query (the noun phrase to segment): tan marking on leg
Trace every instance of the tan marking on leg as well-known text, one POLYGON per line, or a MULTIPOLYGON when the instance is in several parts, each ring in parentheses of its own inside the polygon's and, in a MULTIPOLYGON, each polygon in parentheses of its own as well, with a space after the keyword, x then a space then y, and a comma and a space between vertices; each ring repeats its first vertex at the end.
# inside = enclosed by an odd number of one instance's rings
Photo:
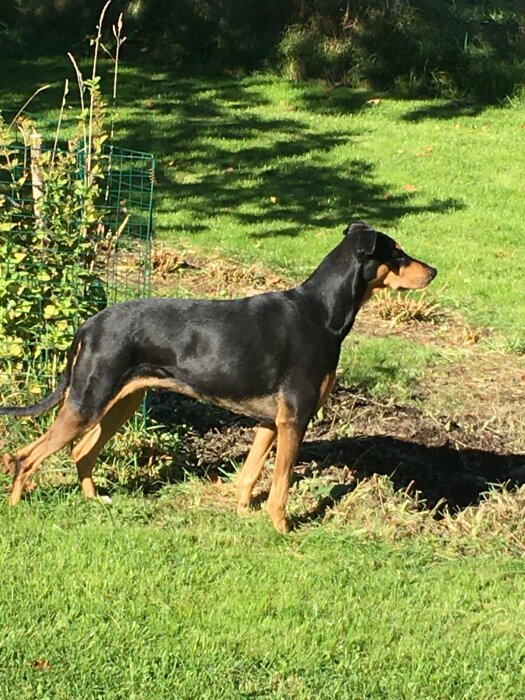
POLYGON ((290 530, 285 515, 285 508, 288 497, 291 475, 304 434, 304 429, 299 428, 293 419, 291 412, 282 399, 281 400, 276 421, 277 431, 277 450, 275 470, 271 488, 266 507, 269 516, 276 530, 284 534, 290 530))
POLYGON ((66 404, 62 408, 54 422, 46 433, 26 447, 17 452, 15 456, 16 463, 15 474, 9 500, 10 505, 16 504, 20 499, 25 485, 28 480, 36 471, 42 461, 71 442, 86 430, 86 423, 72 407, 66 404))
POLYGON ((92 469, 98 455, 97 451, 90 465, 88 462, 88 456, 91 450, 94 450, 102 432, 101 423, 98 423, 90 429, 84 435, 79 443, 72 449, 72 457, 75 462, 79 479, 83 493, 86 498, 95 498, 96 494, 96 490, 92 477, 92 469))
POLYGON ((0 470, 3 473, 8 474, 12 474, 16 465, 16 461, 12 455, 8 454, 4 454, 0 470))
POLYGON ((93 499, 96 495, 96 491, 92 476, 93 468, 97 458, 104 445, 135 412, 139 407, 145 395, 145 389, 139 389, 138 391, 123 398, 106 413, 100 422, 91 428, 74 448, 72 452, 72 456, 77 468, 79 480, 85 497, 93 499))
POLYGON ((253 487, 261 475, 277 434, 277 427, 261 426, 256 429, 253 443, 242 469, 237 478, 237 488, 238 500, 237 511, 241 516, 249 512, 253 487))
POLYGON ((325 404, 332 390, 336 375, 334 371, 325 376, 322 382, 320 387, 318 404, 316 410, 319 411, 325 404))

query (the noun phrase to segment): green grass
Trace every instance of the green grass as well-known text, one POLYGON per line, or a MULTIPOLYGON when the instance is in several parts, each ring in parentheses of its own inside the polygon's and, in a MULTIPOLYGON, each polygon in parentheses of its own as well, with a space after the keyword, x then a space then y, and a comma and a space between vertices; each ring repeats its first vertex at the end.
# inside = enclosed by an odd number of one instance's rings
MULTIPOLYGON (((380 104, 367 104, 368 93, 341 88, 331 89, 320 83, 296 84, 265 75, 239 79, 181 79, 144 65, 122 68, 117 137, 120 144, 153 152, 159 163, 155 220, 157 236, 172 242, 264 262, 299 279, 308 273, 337 241, 346 222, 360 217, 394 235, 408 251, 437 266, 440 272, 432 292, 442 302, 463 312, 471 322, 500 329, 521 347, 524 311, 525 243, 522 234, 523 205, 522 174, 525 169, 525 152, 517 146, 523 134, 522 109, 448 105, 438 101, 410 101, 382 97, 380 104)), ((4 70, 4 87, 0 107, 16 109, 38 84, 48 81, 55 87, 37 97, 30 110, 50 116, 61 102, 60 78, 73 75, 66 60, 43 60, 39 62, 10 64, 4 70)))
MULTIPOLYGON (((475 515, 470 533, 477 546, 452 545, 445 535, 404 536, 394 519, 386 524, 399 538, 374 534, 361 522, 342 517, 309 525, 284 538, 276 534, 262 512, 240 521, 231 503, 206 503, 206 485, 191 482, 163 488, 155 498, 127 495, 117 488, 113 504, 87 503, 70 487, 38 489, 15 510, 0 505, 0 698, 223 699, 252 698, 503 699, 520 697, 525 679, 524 578, 523 545, 504 529, 502 548, 477 535, 475 515)), ((240 79, 182 79, 141 66, 124 68, 117 126, 119 144, 156 153, 159 164, 155 220, 158 238, 205 252, 217 250, 247 262, 258 261, 297 280, 306 275, 336 242, 349 219, 362 218, 396 236, 407 250, 440 268, 430 293, 441 304, 459 309, 473 323, 492 326, 504 333, 518 353, 523 346, 525 248, 522 233, 523 114, 517 109, 455 107, 439 102, 384 99, 377 105, 366 104, 369 94, 316 84, 292 84, 264 75, 240 79)), ((447 359, 443 352, 398 338, 366 338, 353 334, 342 352, 343 383, 398 401, 410 401, 425 369, 447 359)), ((31 105, 31 112, 51 117, 61 102, 60 79, 73 74, 66 60, 43 60, 4 64, 1 108, 16 110, 36 86, 48 81, 54 85, 31 105)), ((133 435, 106 457, 116 481, 132 469, 133 435)), ((34 427, 21 421, 0 436, 8 448, 34 427)), ((55 477, 64 467, 62 454, 51 461, 55 477)))
POLYGON ((350 528, 310 527, 287 538, 276 535, 262 514, 240 521, 231 513, 192 504, 176 509, 189 486, 180 485, 153 502, 118 495, 112 506, 84 503, 78 495, 56 492, 0 513, 1 526, 0 689, 1 698, 113 698, 290 698, 295 700, 321 698, 518 698, 523 687, 525 660, 523 588, 524 560, 482 553, 468 558, 451 556, 437 544, 423 541, 390 543, 365 539, 350 528))
POLYGON ((355 335, 343 346, 341 355, 339 381, 344 385, 375 397, 388 397, 389 400, 401 403, 420 398, 417 392, 419 381, 429 367, 445 361, 444 357, 437 349, 400 338, 377 338, 355 335))

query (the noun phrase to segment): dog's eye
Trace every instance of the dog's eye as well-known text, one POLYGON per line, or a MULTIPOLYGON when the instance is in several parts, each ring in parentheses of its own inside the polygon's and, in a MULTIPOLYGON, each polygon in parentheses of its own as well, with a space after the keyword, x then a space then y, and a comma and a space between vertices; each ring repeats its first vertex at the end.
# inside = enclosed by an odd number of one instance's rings
POLYGON ((398 264, 398 265, 403 264, 408 260, 408 256, 400 249, 395 249, 392 258, 394 262, 398 264))

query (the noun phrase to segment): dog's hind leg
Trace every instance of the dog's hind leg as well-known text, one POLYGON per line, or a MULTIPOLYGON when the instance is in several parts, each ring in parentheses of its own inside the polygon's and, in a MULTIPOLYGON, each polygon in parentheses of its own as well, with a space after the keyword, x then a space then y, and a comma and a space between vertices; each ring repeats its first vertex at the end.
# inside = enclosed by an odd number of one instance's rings
POLYGON ((257 428, 251 448, 242 469, 237 478, 237 491, 238 499, 237 512, 241 515, 246 514, 249 510, 253 487, 261 474, 277 434, 277 428, 273 426, 261 426, 257 428))
POLYGON ((36 471, 42 461, 68 444, 85 432, 90 422, 87 418, 83 416, 70 404, 66 402, 60 411, 57 417, 47 432, 29 445, 18 451, 12 460, 14 464, 14 476, 12 488, 9 498, 9 503, 14 506, 20 499, 25 485, 28 480, 36 471))
POLYGON ((108 412, 98 423, 89 429, 72 451, 72 456, 77 468, 79 479, 84 497, 93 498, 97 495, 92 476, 93 468, 99 454, 105 444, 129 418, 133 415, 140 405, 145 394, 145 390, 140 390, 126 396, 113 405, 108 412))

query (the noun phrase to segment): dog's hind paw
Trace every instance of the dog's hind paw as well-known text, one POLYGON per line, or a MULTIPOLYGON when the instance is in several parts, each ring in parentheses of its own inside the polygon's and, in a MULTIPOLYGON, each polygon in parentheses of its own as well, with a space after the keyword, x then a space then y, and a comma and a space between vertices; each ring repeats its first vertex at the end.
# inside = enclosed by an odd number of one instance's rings
POLYGON ((7 474, 14 475, 15 468, 16 464, 16 458, 11 455, 7 453, 3 455, 3 459, 0 463, 0 472, 7 474))

